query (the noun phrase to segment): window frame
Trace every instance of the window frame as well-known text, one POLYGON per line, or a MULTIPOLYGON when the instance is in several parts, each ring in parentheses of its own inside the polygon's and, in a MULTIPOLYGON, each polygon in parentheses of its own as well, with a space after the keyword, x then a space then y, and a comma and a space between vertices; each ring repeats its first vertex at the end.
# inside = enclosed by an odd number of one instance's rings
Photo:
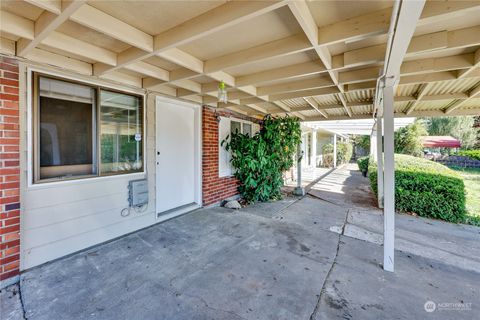
POLYGON ((111 86, 100 81, 91 81, 88 79, 78 79, 80 78, 48 71, 40 68, 33 68, 29 67, 27 70, 27 115, 28 123, 27 134, 28 188, 32 187, 46 185, 52 185, 84 181, 90 181, 93 179, 103 179, 115 177, 124 177, 130 175, 145 175, 147 166, 146 143, 146 129, 147 125, 146 116, 146 94, 116 86, 111 86), (96 111, 92 115, 92 152, 96 153, 92 157, 92 168, 96 168, 96 173, 69 177, 40 179, 40 150, 39 145, 40 141, 39 110, 40 103, 39 82, 40 77, 48 78, 80 85, 91 87, 95 94, 92 110, 96 111), (141 115, 142 131, 142 170, 138 171, 122 173, 123 172, 104 174, 101 173, 101 153, 100 135, 101 131, 100 110, 100 90, 104 90, 138 97, 141 101, 140 106, 142 109, 141 115))
MULTIPOLYGON (((223 169, 225 170, 221 170, 221 152, 222 152, 221 148, 225 148, 221 146, 220 135, 220 126, 218 126, 219 145, 218 156, 218 177, 221 178, 226 178, 233 177, 234 175, 234 169, 231 167, 231 163, 229 163, 230 168, 229 170, 223 169), (228 171, 230 173, 225 173, 228 171)), ((231 125, 231 121, 240 123, 240 133, 244 134, 243 133, 243 125, 248 123, 251 127, 251 138, 255 135, 257 131, 254 131, 254 124, 256 124, 257 123, 247 120, 241 119, 234 117, 221 117, 221 119, 223 118, 227 118, 229 119, 230 127, 228 133, 229 131, 229 137, 232 133, 231 125)))

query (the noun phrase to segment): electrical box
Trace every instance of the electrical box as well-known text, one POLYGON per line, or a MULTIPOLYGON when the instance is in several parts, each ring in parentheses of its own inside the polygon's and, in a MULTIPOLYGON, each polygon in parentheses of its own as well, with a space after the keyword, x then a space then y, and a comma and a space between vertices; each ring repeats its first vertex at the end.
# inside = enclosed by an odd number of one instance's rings
POLYGON ((148 203, 148 186, 147 179, 141 179, 137 180, 133 180, 129 181, 129 197, 128 199, 130 208, 131 207, 135 207, 144 205, 148 203))

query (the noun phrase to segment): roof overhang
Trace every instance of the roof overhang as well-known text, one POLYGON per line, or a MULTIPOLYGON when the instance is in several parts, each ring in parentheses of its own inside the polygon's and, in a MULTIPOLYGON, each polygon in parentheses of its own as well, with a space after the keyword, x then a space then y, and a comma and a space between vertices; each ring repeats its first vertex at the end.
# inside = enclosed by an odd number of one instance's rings
MULTIPOLYGON (((386 51, 394 1, 290 1, 284 0, 254 1, 72 1, 2 0, 1 5, 1 40, 0 52, 5 55, 16 56, 30 63, 39 63, 86 75, 133 86, 148 91, 219 108, 228 108, 246 115, 261 117, 266 114, 296 116, 305 121, 317 121, 372 118, 377 80, 385 64, 386 51), (217 104, 217 89, 220 80, 227 84, 228 104, 217 104)), ((480 115, 480 1, 427 1, 414 23, 403 55, 398 60, 398 83, 395 95, 395 117, 462 115, 480 115)), ((392 35, 401 39, 399 24, 392 35)))

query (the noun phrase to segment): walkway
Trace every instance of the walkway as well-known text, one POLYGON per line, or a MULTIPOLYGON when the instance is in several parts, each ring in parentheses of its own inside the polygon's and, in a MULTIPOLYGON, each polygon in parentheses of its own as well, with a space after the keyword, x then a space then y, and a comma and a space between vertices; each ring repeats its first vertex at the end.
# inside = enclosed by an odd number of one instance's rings
MULTIPOLYGON (((301 199, 288 198, 274 203, 260 203, 237 211, 221 208, 200 210, 24 273, 20 285, 25 316, 29 319, 289 319, 471 319, 480 312, 480 274, 463 266, 460 257, 456 265, 402 251, 396 251, 396 273, 388 273, 381 270, 382 248, 378 243, 359 240, 344 234, 353 226, 360 230, 371 226, 362 224, 373 217, 381 220, 381 215, 371 207, 358 205, 359 197, 372 200, 364 178, 357 172, 344 167, 316 185, 309 195, 301 199), (439 310, 427 314, 423 305, 429 300, 439 303, 465 303, 466 311, 439 310)), ((442 226, 444 233, 441 243, 433 243, 439 231, 438 222, 399 215, 412 221, 409 232, 414 235, 427 229, 425 245, 461 249, 464 245, 476 256, 479 245, 480 229, 446 224, 442 226)), ((12 294, 18 287, 2 291, 2 319, 16 319, 22 316, 19 294, 12 294)), ((376 224, 372 224, 371 234, 376 234, 376 224)))

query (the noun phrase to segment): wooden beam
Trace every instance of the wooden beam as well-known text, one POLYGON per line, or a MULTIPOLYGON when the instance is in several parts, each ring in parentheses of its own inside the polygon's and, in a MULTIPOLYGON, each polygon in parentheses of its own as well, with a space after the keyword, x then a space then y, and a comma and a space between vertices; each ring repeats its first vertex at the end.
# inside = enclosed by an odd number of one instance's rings
POLYGON ((472 89, 468 92, 468 98, 463 100, 456 100, 447 106, 445 110, 445 114, 449 114, 453 112, 455 110, 459 108, 463 105, 468 101, 472 99, 480 97, 480 85, 478 85, 472 89))
POLYGON ((62 9, 62 1, 60 0, 24 0, 27 2, 42 9, 46 10, 54 14, 58 15, 61 13, 62 9))
POLYGON ((466 69, 470 68, 474 66, 474 59, 473 54, 464 54, 460 55, 437 58, 432 58, 417 60, 407 61, 403 63, 400 70, 402 75, 408 75, 431 72, 452 71, 450 70, 466 69))
MULTIPOLYGON (((272 1, 236 1, 228 2, 209 11, 195 17, 179 25, 152 37, 152 47, 148 46, 141 46, 130 43, 134 46, 128 54, 119 56, 119 65, 123 66, 127 64, 142 60, 153 55, 161 56, 166 51, 175 51, 177 55, 181 51, 178 47, 224 29, 243 22, 279 8, 288 2, 285 0, 276 0, 272 1)), ((187 65, 179 64, 194 71, 203 72, 203 70, 193 69, 187 65)), ((112 67, 102 71, 107 72, 116 68, 112 67)), ((187 54, 182 51, 182 55, 187 54)))
POLYGON ((16 48, 15 41, 4 38, 0 38, 0 53, 8 55, 15 55, 16 48))
POLYGON ((418 26, 429 24, 436 22, 442 22, 448 19, 453 17, 457 17, 461 19, 464 13, 468 13, 477 12, 480 14, 480 3, 477 1, 428 1, 425 5, 419 20, 418 22, 418 26))
POLYGON ((169 81, 169 71, 166 70, 148 63, 143 62, 139 61, 141 62, 137 62, 124 66, 125 69, 140 73, 146 76, 152 77, 165 82, 169 81))
POLYGON ((311 98, 303 98, 310 106, 324 117, 324 118, 328 118, 328 114, 324 111, 319 108, 318 109, 318 104, 311 98))
POLYGON ((287 1, 276 1, 250 1, 228 2, 181 24, 154 37, 154 51, 159 52, 177 47, 196 40, 232 26, 249 20, 279 8, 287 3, 287 1))
POLYGON ((184 67, 181 67, 181 68, 173 70, 170 73, 170 80, 173 81, 178 80, 189 79, 202 75, 197 72, 196 72, 184 67))
POLYGON ((88 59, 109 65, 115 65, 117 60, 117 56, 114 52, 83 41, 77 39, 56 31, 52 31, 50 35, 43 40, 41 43, 52 48, 57 49, 77 55, 88 59))
POLYGON ((34 24, 31 20, 18 16, 6 11, 0 10, 0 28, 2 32, 8 33, 12 35, 27 39, 34 40, 34 24))
POLYGON ((323 29, 322 34, 321 35, 313 17, 305 1, 301 0, 290 2, 289 7, 309 40, 315 51, 326 68, 332 82, 339 90, 338 96, 343 105, 348 115, 351 115, 351 112, 347 106, 343 96, 344 86, 339 84, 338 72, 331 70, 332 66, 332 57, 327 46, 322 47, 318 46, 320 41, 320 37, 324 36, 328 36, 328 30, 323 29))
POLYGON ((338 78, 340 83, 345 84, 375 80, 380 76, 380 67, 371 67, 367 68, 359 69, 357 70, 340 72, 338 78))
POLYGON ((85 4, 71 15, 70 19, 80 24, 116 39, 131 45, 146 52, 153 52, 153 37, 150 35, 130 25, 87 4, 85 4))
POLYGON ((299 52, 305 51, 311 48, 311 45, 304 35, 296 35, 274 41, 251 48, 239 51, 212 59, 205 62, 205 73, 209 73, 223 70, 229 68, 278 57, 284 56, 299 52))
POLYGON ((330 87, 326 88, 314 89, 309 90, 305 90, 294 92, 285 93, 272 95, 269 96, 269 101, 271 102, 281 100, 291 99, 295 98, 299 98, 315 96, 339 93, 339 89, 336 87, 330 87))
POLYGON ((240 76, 236 78, 236 84, 240 86, 247 85, 252 85, 276 80, 287 79, 291 79, 307 75, 322 73, 326 71, 326 69, 323 64, 320 60, 315 60, 317 61, 312 61, 293 65, 289 66, 260 72, 244 76, 240 76))
POLYGON ((316 78, 309 79, 296 81, 274 85, 261 87, 257 87, 257 95, 269 95, 279 93, 289 92, 301 90, 320 88, 329 87, 334 85, 330 77, 320 77, 316 78))
POLYGON ((409 103, 409 104, 405 112, 407 115, 413 112, 416 107, 418 104, 426 94, 431 87, 432 85, 431 83, 427 83, 422 85, 415 95, 415 100, 409 103))
MULTIPOLYGON (((24 57, 29 51, 36 47, 55 30, 68 19, 76 11, 87 1, 85 0, 77 0, 79 1, 64 2, 60 12, 58 15, 45 10, 35 22, 34 27, 35 36, 33 40, 25 39, 20 39, 17 44, 17 55, 24 57)), ((52 3, 48 1, 35 1, 36 3, 40 2, 44 3, 48 8, 52 3)))
POLYGON ((318 45, 328 45, 340 42, 351 41, 357 41, 367 37, 386 33, 388 31, 392 9, 391 8, 387 8, 338 22, 324 27, 319 28, 318 35, 318 45))
POLYGON ((56 66, 64 69, 73 71, 81 74, 88 75, 92 75, 92 65, 88 63, 78 60, 66 57, 62 55, 53 53, 43 50, 34 48, 28 53, 25 58, 34 61, 42 63, 56 66))
POLYGON ((204 62, 197 58, 179 49, 175 48, 171 49, 155 54, 158 56, 166 60, 179 65, 188 69, 195 72, 202 74, 204 69, 204 62))
POLYGON ((474 63, 470 68, 463 70, 459 70, 458 74, 458 78, 460 79, 465 78, 474 71, 474 70, 479 68, 480 66, 480 49, 477 49, 474 54, 474 63))

